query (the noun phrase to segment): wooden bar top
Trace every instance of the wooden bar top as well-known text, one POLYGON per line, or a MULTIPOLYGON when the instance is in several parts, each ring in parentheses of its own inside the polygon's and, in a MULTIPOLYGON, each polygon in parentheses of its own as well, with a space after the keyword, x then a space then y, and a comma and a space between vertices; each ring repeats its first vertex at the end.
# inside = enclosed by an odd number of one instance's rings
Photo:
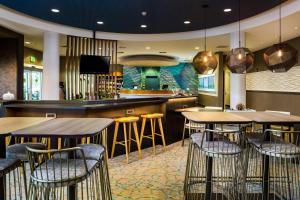
POLYGON ((21 136, 42 137, 83 137, 92 136, 100 132, 106 128, 114 122, 114 119, 104 118, 57 118, 50 121, 47 121, 27 128, 19 130, 13 131, 10 135, 17 136, 21 136))
POLYGON ((34 125, 51 120, 53 120, 53 118, 35 117, 3 117, 5 118, 0 118, 0 133, 1 135, 10 133, 17 130, 26 128, 30 126, 34 125))

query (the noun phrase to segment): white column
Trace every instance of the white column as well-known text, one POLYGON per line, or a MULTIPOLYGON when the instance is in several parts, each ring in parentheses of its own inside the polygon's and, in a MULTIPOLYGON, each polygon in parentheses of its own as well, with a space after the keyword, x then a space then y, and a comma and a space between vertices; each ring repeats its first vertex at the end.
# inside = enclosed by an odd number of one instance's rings
MULTIPOLYGON (((236 109, 236 105, 240 103, 246 105, 246 74, 239 74, 231 73, 230 84, 230 106, 232 109, 236 109)), ((239 32, 234 32, 230 34, 231 44, 231 49, 239 47, 239 32)), ((240 37, 241 43, 241 47, 244 47, 245 45, 245 32, 241 32, 240 37)))
POLYGON ((45 100, 59 100, 59 66, 60 68, 59 61, 59 34, 54 32, 45 32, 44 35, 44 41, 43 62, 43 73, 42 94, 42 99, 45 100))

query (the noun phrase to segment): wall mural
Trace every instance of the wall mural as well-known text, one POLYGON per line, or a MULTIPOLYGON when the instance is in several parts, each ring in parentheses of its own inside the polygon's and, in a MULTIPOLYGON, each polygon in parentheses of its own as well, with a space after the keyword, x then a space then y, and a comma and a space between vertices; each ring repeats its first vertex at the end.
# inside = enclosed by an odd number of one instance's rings
POLYGON ((190 92, 196 94, 198 93, 198 77, 191 63, 181 63, 175 66, 163 67, 123 67, 123 75, 124 83, 123 88, 128 89, 133 89, 134 87, 137 89, 152 89, 156 88, 156 81, 159 81, 159 89, 163 88, 167 85, 169 90, 175 89, 179 89, 186 90, 189 88, 190 92))

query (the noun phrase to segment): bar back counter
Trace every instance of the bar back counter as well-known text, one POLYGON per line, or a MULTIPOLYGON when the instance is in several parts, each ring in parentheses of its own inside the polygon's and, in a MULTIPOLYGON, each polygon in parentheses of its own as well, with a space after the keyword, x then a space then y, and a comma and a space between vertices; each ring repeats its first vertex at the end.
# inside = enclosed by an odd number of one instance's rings
MULTIPOLYGON (((96 118, 94 117, 114 118, 128 116, 139 116, 143 114, 156 113, 164 113, 164 119, 163 121, 165 134, 166 143, 170 144, 181 140, 184 119, 180 113, 175 112, 176 109, 195 106, 197 103, 197 96, 189 96, 187 97, 152 97, 130 98, 124 98, 113 100, 82 101, 14 101, 2 102, 2 108, 3 116, 12 117, 43 117, 47 115, 56 115, 57 118, 79 117, 96 118)), ((108 128, 108 149, 110 152, 113 138, 113 130, 114 126, 113 125, 108 128)), ((151 140, 143 142, 142 148, 151 147, 151 140)), ((123 154, 123 148, 116 147, 115 155, 123 154)), ((157 138, 157 144, 161 143, 160 138, 157 138)), ((141 125, 139 120, 138 129, 140 130, 141 125)), ((150 127, 146 126, 146 130, 150 131, 150 127)), ((134 145, 133 150, 137 150, 134 145)))

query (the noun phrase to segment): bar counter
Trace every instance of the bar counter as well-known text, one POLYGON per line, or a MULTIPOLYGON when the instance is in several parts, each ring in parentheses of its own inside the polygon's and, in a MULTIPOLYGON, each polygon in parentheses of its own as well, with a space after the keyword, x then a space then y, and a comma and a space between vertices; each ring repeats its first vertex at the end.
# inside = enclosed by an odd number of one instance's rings
MULTIPOLYGON (((163 113, 164 117, 163 122, 164 126, 166 143, 170 144, 180 140, 181 138, 184 120, 180 113, 174 111, 177 109, 196 106, 197 102, 197 96, 170 96, 154 97, 148 96, 150 97, 130 98, 125 98, 105 100, 89 101, 2 101, 2 116, 13 117, 45 117, 46 113, 50 113, 55 114, 57 118, 64 118, 68 117, 77 118, 115 118, 133 115, 134 116, 139 116, 143 114, 156 113, 163 113)), ((108 128, 108 150, 112 149, 111 148, 114 124, 108 128)), ((123 148, 116 149, 116 155, 123 153, 123 148)), ((143 148, 151 146, 151 142, 149 139, 149 143, 145 142, 143 148)), ((150 127, 146 127, 147 134, 150 130, 150 127)), ((140 132, 140 123, 138 123, 138 128, 140 132)), ((158 144, 161 142, 159 138, 157 142, 158 144)))

